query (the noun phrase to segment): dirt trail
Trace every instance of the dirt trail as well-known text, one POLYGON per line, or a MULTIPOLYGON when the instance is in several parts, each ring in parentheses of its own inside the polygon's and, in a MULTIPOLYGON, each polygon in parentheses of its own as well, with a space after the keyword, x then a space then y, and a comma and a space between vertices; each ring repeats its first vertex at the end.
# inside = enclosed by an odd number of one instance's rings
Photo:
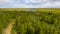
POLYGON ((11 24, 8 24, 7 28, 3 30, 2 34, 11 34, 12 29, 14 24, 15 24, 15 19, 11 19, 13 20, 9 23, 11 24))

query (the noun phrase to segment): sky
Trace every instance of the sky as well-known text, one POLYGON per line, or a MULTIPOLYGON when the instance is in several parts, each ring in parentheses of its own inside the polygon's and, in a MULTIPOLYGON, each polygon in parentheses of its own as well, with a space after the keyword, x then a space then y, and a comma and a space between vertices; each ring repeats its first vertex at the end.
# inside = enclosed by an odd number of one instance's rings
POLYGON ((0 0, 0 8, 60 8, 60 0, 0 0))

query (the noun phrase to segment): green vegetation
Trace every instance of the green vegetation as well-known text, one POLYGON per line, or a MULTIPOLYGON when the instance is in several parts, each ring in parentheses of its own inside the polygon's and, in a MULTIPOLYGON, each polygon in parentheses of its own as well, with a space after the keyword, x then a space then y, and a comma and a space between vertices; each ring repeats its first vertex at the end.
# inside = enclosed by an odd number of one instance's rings
POLYGON ((14 25, 13 30, 15 30, 17 34, 60 34, 60 14, 53 11, 41 12, 43 11, 0 11, 0 34, 2 34, 2 30, 6 28, 9 23, 10 23, 12 19, 16 19, 16 23, 14 25))

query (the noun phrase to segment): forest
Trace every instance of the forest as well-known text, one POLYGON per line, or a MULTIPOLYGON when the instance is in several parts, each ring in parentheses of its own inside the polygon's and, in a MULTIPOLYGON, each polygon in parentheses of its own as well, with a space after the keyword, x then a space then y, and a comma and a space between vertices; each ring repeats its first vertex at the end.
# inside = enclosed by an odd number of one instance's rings
POLYGON ((16 34, 60 34, 60 13, 55 13, 52 11, 43 12, 41 11, 0 11, 0 34, 3 34, 3 31, 6 27, 7 29, 8 24, 10 24, 13 18, 14 20, 15 18, 15 24, 13 24, 13 28, 12 29, 11 34, 14 34, 14 30, 16 34), (52 14, 52 12, 53 12, 53 13, 52 14))

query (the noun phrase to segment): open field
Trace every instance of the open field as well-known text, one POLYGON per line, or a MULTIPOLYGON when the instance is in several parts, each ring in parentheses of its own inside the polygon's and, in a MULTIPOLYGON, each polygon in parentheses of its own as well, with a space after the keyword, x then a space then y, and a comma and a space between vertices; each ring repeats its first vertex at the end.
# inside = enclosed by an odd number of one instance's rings
POLYGON ((33 9, 27 9, 29 8, 24 9, 16 8, 17 9, 9 8, 0 8, 0 34, 60 34, 60 9, 58 8, 55 9, 54 7, 54 9, 50 8, 49 9, 45 8, 41 8, 37 9, 39 8, 33 9))
POLYGON ((54 14, 54 12, 59 13, 60 12, 60 8, 0 8, 0 11, 38 11, 42 12, 40 11, 44 12, 48 12, 52 11, 54 14))

